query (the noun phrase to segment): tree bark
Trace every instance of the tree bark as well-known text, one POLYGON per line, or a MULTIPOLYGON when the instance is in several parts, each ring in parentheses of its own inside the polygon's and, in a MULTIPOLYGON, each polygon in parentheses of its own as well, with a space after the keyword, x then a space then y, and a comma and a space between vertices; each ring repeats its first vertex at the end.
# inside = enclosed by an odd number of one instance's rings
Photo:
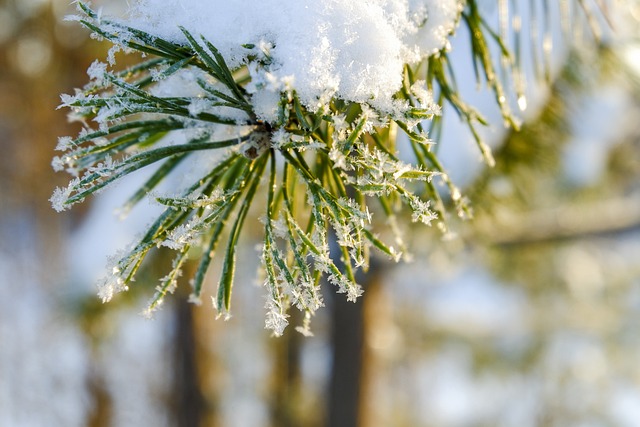
POLYGON ((366 315, 368 306, 380 285, 379 268, 372 258, 370 270, 365 274, 359 274, 357 280, 365 291, 356 303, 348 302, 343 294, 336 294, 333 289, 327 291, 326 295, 331 295, 331 313, 332 366, 329 386, 327 392, 327 414, 325 426, 330 427, 362 427, 366 425, 366 403, 368 379, 369 350, 366 345, 367 329, 366 315))
POLYGON ((175 425, 179 427, 197 427, 202 425, 204 410, 204 399, 200 386, 196 355, 196 341, 194 325, 193 306, 183 298, 176 298, 175 307, 174 365, 174 375, 173 396, 175 425))

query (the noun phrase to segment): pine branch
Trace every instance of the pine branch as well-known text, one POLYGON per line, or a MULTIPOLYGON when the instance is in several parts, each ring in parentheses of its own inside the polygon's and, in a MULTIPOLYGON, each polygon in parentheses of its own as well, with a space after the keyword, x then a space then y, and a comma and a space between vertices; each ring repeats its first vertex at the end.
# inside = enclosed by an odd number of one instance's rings
MULTIPOLYGON (((124 214, 147 195, 166 209, 138 241, 111 261, 110 275, 101 282, 100 295, 105 302, 129 287, 151 248, 162 247, 176 251, 172 267, 157 288, 146 311, 153 312, 178 285, 182 267, 192 253, 200 259, 192 282, 192 301, 200 302, 206 274, 223 241, 222 272, 213 302, 221 315, 229 315, 239 239, 251 210, 263 217, 264 244, 262 257, 267 293, 267 325, 278 336, 287 324, 288 310, 294 305, 306 313, 302 333, 310 334, 308 320, 323 303, 317 284, 323 275, 353 302, 363 291, 355 281, 357 269, 367 270, 371 248, 397 261, 405 250, 401 236, 394 235, 395 247, 375 232, 382 223, 397 233, 397 218, 405 213, 415 222, 436 226, 447 234, 447 212, 452 209, 463 219, 472 216, 465 197, 448 177, 432 147, 432 138, 442 124, 441 115, 446 103, 466 122, 489 166, 494 158, 476 128, 488 124, 481 114, 461 98, 455 84, 455 71, 448 58, 446 36, 432 29, 431 40, 440 46, 401 68, 400 85, 382 99, 387 87, 370 88, 372 95, 345 95, 329 84, 312 97, 291 78, 279 76, 270 43, 238 45, 245 50, 241 60, 227 58, 211 39, 180 26, 181 39, 163 38, 117 20, 102 17, 81 1, 79 22, 118 49, 152 57, 122 71, 107 71, 108 65, 95 62, 88 71, 92 81, 74 95, 62 96, 63 106, 71 109, 71 117, 82 121, 85 127, 77 138, 61 138, 57 148, 65 153, 53 160, 53 167, 75 175, 67 188, 57 188, 51 200, 56 210, 63 210, 142 168, 156 167, 151 176, 124 204, 124 214), (189 188, 175 194, 151 194, 157 186, 186 162, 202 162, 195 152, 223 152, 189 188), (395 142, 397 131, 405 134, 410 142, 408 153, 399 152, 395 142), (386 221, 374 222, 371 213, 379 203, 386 221), (336 235, 339 255, 329 252, 329 236, 336 235), (261 191, 266 173, 267 189, 261 191)), ((521 51, 509 51, 509 37, 520 40, 520 27, 513 24, 511 36, 504 21, 505 0, 500 2, 502 24, 496 30, 487 22, 475 0, 467 0, 465 5, 433 3, 433 19, 419 10, 408 24, 417 32, 426 31, 439 12, 447 32, 453 32, 457 24, 466 25, 471 35, 471 55, 478 82, 484 82, 492 92, 506 123, 516 129, 518 121, 509 109, 509 87, 499 77, 499 66, 509 66, 516 77, 520 75, 521 51), (425 22, 413 22, 422 12, 425 22)), ((584 8, 587 19, 593 21, 593 12, 584 8)), ((514 91, 521 97, 521 86, 514 91)))

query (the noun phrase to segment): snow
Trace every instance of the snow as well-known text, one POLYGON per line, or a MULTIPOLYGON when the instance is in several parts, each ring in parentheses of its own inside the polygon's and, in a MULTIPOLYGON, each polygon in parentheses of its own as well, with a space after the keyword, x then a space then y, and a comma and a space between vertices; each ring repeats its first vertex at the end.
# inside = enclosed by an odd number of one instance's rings
POLYGON ((273 120, 279 91, 288 86, 295 90, 302 103, 312 111, 327 105, 332 97, 360 103, 368 103, 380 110, 388 112, 393 110, 393 95, 401 89, 404 64, 414 64, 446 47, 448 37, 457 24, 462 5, 459 0, 371 0, 355 2, 305 0, 294 2, 275 0, 256 2, 245 0, 223 1, 197 0, 140 0, 131 6, 130 16, 124 21, 129 25, 174 42, 186 44, 186 39, 179 27, 183 27, 195 36, 202 35, 218 49, 232 68, 251 62, 249 69, 253 81, 249 87, 256 110, 263 119, 273 120))

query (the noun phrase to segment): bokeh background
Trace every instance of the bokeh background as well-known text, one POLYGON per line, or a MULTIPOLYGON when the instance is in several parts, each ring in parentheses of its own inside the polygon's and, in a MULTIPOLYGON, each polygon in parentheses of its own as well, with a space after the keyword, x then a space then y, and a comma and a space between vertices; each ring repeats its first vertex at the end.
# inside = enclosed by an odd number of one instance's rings
MULTIPOLYGON (((452 42, 461 91, 494 122, 484 133, 493 144, 498 166, 487 171, 464 128, 450 110, 445 117, 440 153, 474 205, 475 220, 452 225, 459 237, 444 243, 436 232, 407 226, 415 261, 397 266, 381 258, 361 281, 367 292, 355 306, 326 289, 326 306, 311 325, 316 336, 307 339, 290 328, 283 338, 271 338, 264 326, 263 291, 257 283, 256 235, 247 230, 241 250, 241 267, 234 292, 234 316, 228 321, 218 320, 210 305, 192 306, 180 292, 150 321, 140 315, 154 285, 141 276, 138 287, 105 306, 96 299, 94 286, 110 254, 129 241, 154 213, 144 203, 123 223, 113 213, 135 187, 135 178, 63 214, 55 214, 47 201, 54 187, 66 184, 67 176, 53 173, 50 164, 58 138, 79 131, 57 107, 60 95, 84 84, 89 63, 105 57, 108 46, 89 39, 87 31, 62 19, 74 10, 67 0, 0 0, 0 427, 255 426, 468 427, 477 426, 640 427, 640 42, 640 5, 634 1, 607 1, 614 31, 604 29, 600 45, 595 43, 586 26, 558 22, 549 40, 525 10, 523 37, 542 49, 552 41, 555 48, 548 61, 527 61, 528 104, 522 133, 504 130, 490 95, 477 90, 468 59, 467 35, 462 31, 452 42), (572 41, 573 48, 561 43, 563 32, 572 41), (548 69, 549 82, 541 81, 548 69)), ((102 2, 106 13, 121 14, 127 9, 125 1, 102 2)), ((494 2, 481 3, 489 15, 497 13, 494 2)), ((213 272, 208 288, 213 293, 217 275, 213 272)), ((543 1, 521 2, 541 9, 543 1)))

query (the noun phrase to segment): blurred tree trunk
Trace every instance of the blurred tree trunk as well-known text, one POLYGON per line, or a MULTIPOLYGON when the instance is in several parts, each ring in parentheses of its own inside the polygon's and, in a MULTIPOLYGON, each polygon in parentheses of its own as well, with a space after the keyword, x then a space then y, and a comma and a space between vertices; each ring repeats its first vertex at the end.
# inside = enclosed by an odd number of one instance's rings
POLYGON ((368 309, 370 304, 375 301, 381 285, 380 269, 373 258, 368 272, 356 278, 365 291, 356 303, 348 302, 343 294, 336 294, 332 290, 326 293, 331 299, 331 316, 332 320, 331 331, 332 357, 332 366, 327 394, 327 408, 326 427, 364 427, 369 424, 368 419, 367 402, 369 378, 369 371, 368 366, 371 360, 370 350, 366 344, 369 333, 369 326, 368 315, 373 311, 368 309))
POLYGON ((270 402, 271 412, 271 426, 276 427, 298 427, 302 425, 304 416, 297 411, 299 407, 301 388, 300 354, 303 337, 293 326, 301 324, 302 317, 299 310, 291 310, 290 326, 285 331, 282 337, 272 340, 274 366, 272 377, 272 397, 270 402))
POLYGON ((174 357, 174 373, 173 395, 174 425, 181 427, 197 427, 203 425, 204 407, 204 398, 200 387, 199 374, 196 353, 196 333, 194 325, 193 304, 189 303, 185 297, 181 296, 175 299, 174 308, 175 312, 174 357))
POLYGON ((88 417, 86 424, 87 427, 108 427, 112 425, 112 419, 113 403, 106 386, 101 372, 94 367, 88 378, 88 388, 92 398, 92 409, 88 417))

